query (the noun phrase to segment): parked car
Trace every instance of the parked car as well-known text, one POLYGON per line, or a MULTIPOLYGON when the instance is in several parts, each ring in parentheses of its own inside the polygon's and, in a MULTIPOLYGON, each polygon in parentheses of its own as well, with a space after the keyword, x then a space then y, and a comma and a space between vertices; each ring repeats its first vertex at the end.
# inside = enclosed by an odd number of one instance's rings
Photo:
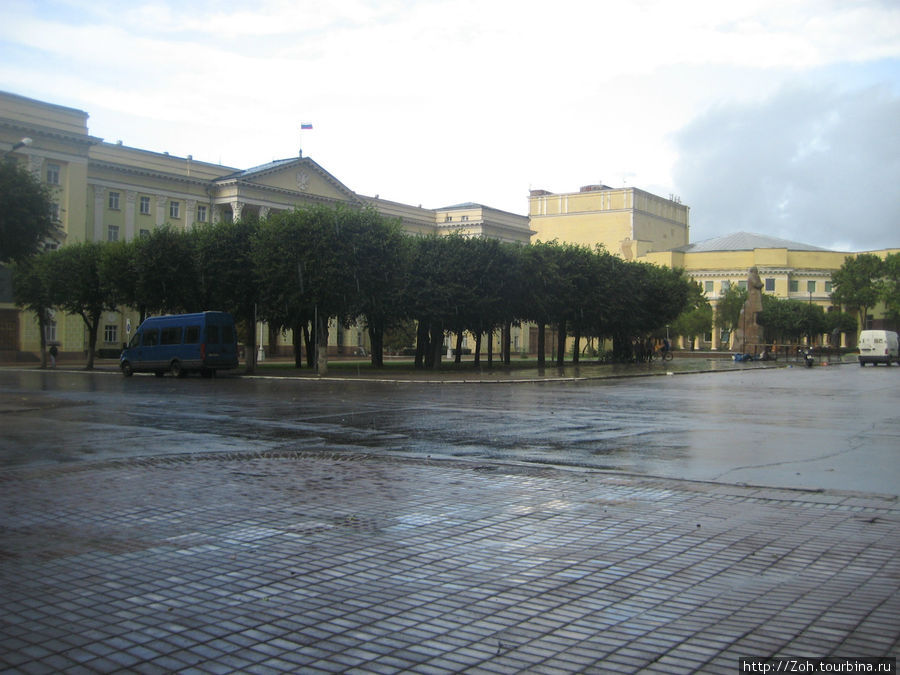
POLYGON ((859 362, 862 367, 867 363, 877 364, 882 362, 889 366, 893 360, 900 364, 900 353, 898 353, 898 334, 892 331, 878 330, 863 330, 860 335, 858 346, 859 350, 859 362))

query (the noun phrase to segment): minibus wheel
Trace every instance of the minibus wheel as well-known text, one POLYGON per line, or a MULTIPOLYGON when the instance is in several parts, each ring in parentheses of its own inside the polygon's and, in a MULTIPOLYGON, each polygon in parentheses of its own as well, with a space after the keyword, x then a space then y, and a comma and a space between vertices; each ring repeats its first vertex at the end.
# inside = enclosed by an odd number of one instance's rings
POLYGON ((186 377, 187 371, 183 369, 182 364, 177 360, 173 360, 170 367, 170 370, 173 376, 180 378, 186 377))
POLYGON ((131 365, 128 361, 123 361, 120 367, 122 372, 125 377, 131 377, 134 373, 133 369, 131 365))

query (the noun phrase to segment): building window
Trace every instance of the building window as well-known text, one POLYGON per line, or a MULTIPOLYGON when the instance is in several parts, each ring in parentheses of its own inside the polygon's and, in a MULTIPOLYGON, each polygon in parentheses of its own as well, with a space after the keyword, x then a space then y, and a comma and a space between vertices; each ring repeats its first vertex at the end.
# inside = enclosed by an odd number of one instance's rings
POLYGON ((461 218, 462 221, 467 221, 469 220, 469 216, 468 215, 465 215, 461 216, 461 218))
POLYGON ((830 295, 833 291, 833 285, 832 281, 825 281, 825 292, 830 295))
POLYGON ((713 293, 714 291, 714 281, 708 280, 704 282, 704 289, 706 293, 713 293))
POLYGON ((748 286, 747 284, 747 280, 742 280, 738 281, 738 287, 743 290, 747 290, 748 286))
POLYGON ((119 227, 114 225, 108 225, 107 232, 107 241, 114 242, 118 241, 119 237, 119 227))
POLYGON ((47 183, 53 185, 60 185, 60 165, 51 163, 48 163, 47 168, 46 175, 47 183))
POLYGON ((791 293, 795 293, 799 292, 799 280, 795 279, 791 279, 789 282, 789 290, 791 293))
POLYGON ((108 195, 108 205, 109 209, 118 210, 119 208, 119 203, 120 193, 116 192, 110 191, 108 195))
POLYGON ((810 295, 811 294, 816 292, 816 281, 812 280, 811 280, 807 282, 807 291, 810 295))
POLYGON ((109 324, 104 326, 104 342, 108 344, 114 344, 118 342, 118 326, 109 324))
POLYGON ((149 196, 140 196, 140 215, 150 215, 151 201, 149 196))
POLYGON ((53 222, 60 222, 60 205, 55 202, 51 202, 50 209, 50 216, 53 222))
POLYGON ((452 216, 448 215, 445 215, 445 222, 452 222, 452 216))
POLYGON ((775 292, 775 278, 765 278, 765 290, 768 292, 775 292))
POLYGON ((139 237, 142 238, 148 238, 150 235, 150 231, 151 230, 142 228, 139 232, 139 237))
POLYGON ((176 201, 170 201, 170 218, 174 219, 178 219, 180 216, 180 203, 176 201))
POLYGON ((206 222, 207 218, 207 207, 204 205, 197 205, 197 222, 206 222))
POLYGON ((45 323, 45 340, 48 344, 50 343, 57 342, 57 323, 52 319, 48 318, 45 323))
POLYGON ((722 280, 720 286, 720 292, 724 294, 728 292, 728 291, 731 286, 731 281, 729 280, 722 280))

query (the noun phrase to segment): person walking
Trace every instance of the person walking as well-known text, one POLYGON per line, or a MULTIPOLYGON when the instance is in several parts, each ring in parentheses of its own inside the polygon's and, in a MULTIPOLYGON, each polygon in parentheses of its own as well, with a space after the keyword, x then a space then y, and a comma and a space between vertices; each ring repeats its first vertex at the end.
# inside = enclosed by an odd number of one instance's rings
POLYGON ((51 344, 49 349, 49 353, 51 364, 51 368, 56 368, 56 358, 58 354, 58 350, 56 344, 51 344))

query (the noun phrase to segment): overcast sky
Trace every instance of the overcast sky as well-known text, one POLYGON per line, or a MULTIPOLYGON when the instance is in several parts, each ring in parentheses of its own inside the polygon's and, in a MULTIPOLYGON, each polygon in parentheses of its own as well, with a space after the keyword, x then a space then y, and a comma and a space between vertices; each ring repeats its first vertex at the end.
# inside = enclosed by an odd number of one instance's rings
POLYGON ((356 193, 434 208, 470 201, 525 215, 530 188, 570 192, 585 184, 630 185, 664 196, 675 193, 691 208, 692 242, 745 230, 843 250, 900 247, 900 3, 896 0, 615 0, 536 2, 529 0, 161 0, 5 0, 0 28, 0 89, 89 112, 89 132, 111 142, 245 168, 304 152, 356 193))

